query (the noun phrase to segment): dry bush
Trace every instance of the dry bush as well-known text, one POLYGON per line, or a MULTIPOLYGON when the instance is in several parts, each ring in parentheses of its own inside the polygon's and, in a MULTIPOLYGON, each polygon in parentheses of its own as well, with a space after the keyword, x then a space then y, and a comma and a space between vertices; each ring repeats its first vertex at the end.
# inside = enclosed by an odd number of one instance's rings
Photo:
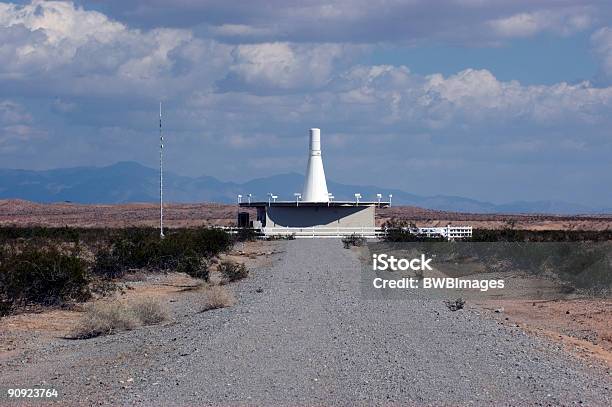
POLYGON ((247 277, 249 272, 245 265, 241 263, 237 263, 230 261, 223 261, 217 266, 218 270, 227 280, 231 282, 239 280, 247 277))
POLYGON ((160 323, 168 319, 169 315, 167 309, 155 299, 151 298, 146 298, 137 302, 131 307, 134 314, 143 325, 151 325, 160 323))
POLYGON ((360 247, 365 245, 367 242, 365 238, 356 234, 352 234, 352 235, 342 238, 343 248, 348 249, 352 246, 360 247))
POLYGON ((132 309, 124 304, 120 303, 96 303, 89 306, 86 310, 79 325, 71 337, 77 339, 86 339, 104 335, 112 334, 119 331, 130 330, 138 325, 138 319, 132 309))
POLYGON ((213 270, 210 274, 208 283, 212 286, 213 285, 225 285, 229 283, 229 280, 217 270, 213 270))
POLYGON ((205 295, 206 297, 204 306, 202 311, 206 311, 214 309, 223 308, 231 306, 235 304, 235 298, 232 292, 226 288, 222 286, 211 286, 206 290, 205 295))

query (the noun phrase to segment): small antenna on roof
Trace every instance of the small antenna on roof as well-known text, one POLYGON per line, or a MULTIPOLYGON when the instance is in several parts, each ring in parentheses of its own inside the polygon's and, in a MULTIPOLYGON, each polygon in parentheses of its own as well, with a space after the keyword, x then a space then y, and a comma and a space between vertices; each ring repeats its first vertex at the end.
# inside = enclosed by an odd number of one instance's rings
POLYGON ((163 223, 163 145, 162 122, 162 103, 160 100, 159 109, 159 126, 160 148, 160 238, 164 238, 163 223))

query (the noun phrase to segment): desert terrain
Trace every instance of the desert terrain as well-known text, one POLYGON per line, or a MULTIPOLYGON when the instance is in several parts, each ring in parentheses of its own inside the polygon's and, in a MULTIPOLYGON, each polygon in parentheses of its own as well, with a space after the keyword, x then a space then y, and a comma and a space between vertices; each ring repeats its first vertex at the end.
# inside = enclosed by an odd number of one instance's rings
MULTIPOLYGON (((265 255, 260 249, 238 248, 229 255, 252 259, 250 276, 230 286, 237 300, 234 306, 201 312, 201 292, 186 280, 163 280, 161 296, 170 311, 170 320, 160 325, 145 326, 111 335, 82 340, 65 340, 67 325, 46 339, 0 359, 1 382, 16 386, 44 386, 60 389, 58 404, 69 405, 350 405, 394 404, 411 405, 583 405, 608 406, 612 401, 611 368, 574 357, 555 342, 529 334, 517 324, 492 318, 480 308, 470 306, 454 312, 423 290, 401 301, 385 297, 384 292, 376 299, 363 299, 356 273, 360 267, 356 251, 344 249, 338 240, 304 240, 265 242, 265 255)), ((139 293, 141 283, 125 283, 134 288, 126 291, 139 293)), ((19 324, 17 316, 8 318, 10 325, 19 324)), ((58 314, 58 325, 64 324, 58 314)))
MULTIPOLYGON (((231 404, 240 403, 277 405, 296 404, 368 404, 377 400, 413 404, 478 404, 609 405, 612 400, 612 300, 590 297, 556 301, 505 300, 480 302, 468 300, 465 309, 451 313, 439 299, 422 294, 401 302, 383 297, 364 301, 354 277, 359 264, 355 250, 345 250, 338 241, 297 240, 240 242, 218 258, 245 264, 251 271, 246 279, 226 286, 235 298, 226 308, 203 310, 208 285, 183 273, 129 273, 116 281, 119 289, 111 295, 66 307, 28 307, 0 320, 0 382, 12 385, 57 387, 62 393, 60 404, 96 405, 101 404, 231 404), (170 318, 157 325, 144 325, 111 335, 79 340, 70 339, 90 305, 100 303, 132 304, 151 297, 166 309, 170 318)), ((103 205, 43 204, 14 200, 0 202, 0 225, 100 227, 157 226, 158 207, 152 204, 103 205)), ((609 230, 612 216, 479 215, 430 211, 417 208, 396 207, 378 211, 377 223, 394 218, 414 221, 420 225, 469 224, 476 227, 536 229, 609 230)), ((168 227, 235 224, 237 206, 214 204, 169 204, 164 212, 168 227)))
MULTIPOLYGON (((0 225, 31 226, 114 227, 137 226, 157 226, 159 221, 159 208, 157 204, 143 203, 108 205, 85 205, 70 203, 41 204, 22 200, 0 200, 0 225)), ((612 215, 586 216, 527 215, 475 214, 438 211, 406 206, 377 209, 376 222, 379 226, 392 218, 414 221, 420 226, 470 225, 475 228, 490 229, 506 228, 510 225, 517 229, 542 230, 592 230, 599 231, 612 229, 612 215)), ((235 226, 238 212, 246 210, 235 205, 213 203, 175 204, 165 204, 164 214, 165 224, 169 227, 212 226, 235 226)), ((254 217, 255 211, 249 208, 248 212, 254 217)))

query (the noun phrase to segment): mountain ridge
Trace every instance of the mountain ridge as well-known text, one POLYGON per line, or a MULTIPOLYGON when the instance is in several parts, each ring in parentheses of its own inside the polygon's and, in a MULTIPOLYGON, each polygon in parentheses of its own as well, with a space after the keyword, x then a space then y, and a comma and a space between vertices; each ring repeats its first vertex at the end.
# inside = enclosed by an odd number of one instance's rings
MULTIPOLYGON (((86 204, 100 203, 105 204, 135 202, 156 202, 159 198, 159 171, 134 162, 124 161, 102 167, 91 167, 85 166, 44 170, 0 169, 0 199, 21 199, 44 203, 67 201, 86 204)), ((353 200, 354 192, 360 192, 365 200, 375 200, 375 193, 393 194, 393 204, 415 206, 436 210, 477 213, 521 213, 576 214, 610 213, 610 208, 596 208, 559 201, 519 201, 503 204, 495 204, 465 197, 441 195, 422 196, 395 189, 380 188, 372 185, 349 185, 328 180, 328 189, 333 192, 337 200, 353 200)), ((164 194, 171 202, 207 202, 234 203, 238 194, 252 193, 255 200, 266 200, 268 192, 273 192, 283 200, 293 199, 293 193, 301 190, 304 175, 293 172, 258 178, 241 183, 220 180, 211 176, 188 177, 166 172, 164 176, 165 184, 164 194)))

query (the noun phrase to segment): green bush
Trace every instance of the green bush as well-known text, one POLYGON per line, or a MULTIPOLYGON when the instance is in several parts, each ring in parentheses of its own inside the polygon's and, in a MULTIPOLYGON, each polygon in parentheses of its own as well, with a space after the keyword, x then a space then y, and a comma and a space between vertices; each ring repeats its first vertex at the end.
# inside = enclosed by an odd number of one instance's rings
POLYGON ((219 264, 218 269, 221 274, 230 282, 239 280, 247 277, 249 272, 245 265, 236 263, 229 261, 224 261, 219 264))
POLYGON ((474 229, 471 241, 480 242, 579 242, 583 241, 600 242, 612 240, 612 230, 599 231, 577 230, 527 230, 508 228, 503 229, 474 229))
POLYGON ((256 240, 259 236, 258 232, 251 228, 240 228, 234 236, 236 241, 241 242, 248 241, 252 241, 256 240))
POLYGON ((363 237, 355 234, 352 234, 352 235, 342 238, 342 242, 345 249, 347 249, 351 247, 351 246, 355 246, 359 247, 365 245, 366 241, 367 240, 363 237))
POLYGON ((204 259, 194 254, 190 255, 186 255, 180 259, 177 266, 176 271, 186 273, 192 277, 202 279, 208 282, 210 273, 208 265, 204 259))
POLYGON ((0 317, 6 316, 9 315, 12 309, 12 306, 10 302, 6 301, 0 301, 0 317))
POLYGON ((13 250, 3 254, 0 261, 0 292, 5 301, 15 304, 22 303, 32 303, 50 305, 72 300, 80 301, 85 300, 90 296, 88 285, 89 281, 86 263, 74 255, 66 255, 54 248, 37 248, 30 246, 26 246, 19 252, 13 250))
POLYGON ((181 268, 190 275, 195 268, 196 259, 209 258, 221 252, 230 249, 233 243, 231 236, 222 230, 206 228, 169 230, 165 238, 160 239, 158 230, 151 228, 128 228, 120 232, 110 240, 110 249, 99 251, 93 269, 94 273, 109 277, 118 277, 130 269, 147 268, 157 270, 163 270, 181 268))

